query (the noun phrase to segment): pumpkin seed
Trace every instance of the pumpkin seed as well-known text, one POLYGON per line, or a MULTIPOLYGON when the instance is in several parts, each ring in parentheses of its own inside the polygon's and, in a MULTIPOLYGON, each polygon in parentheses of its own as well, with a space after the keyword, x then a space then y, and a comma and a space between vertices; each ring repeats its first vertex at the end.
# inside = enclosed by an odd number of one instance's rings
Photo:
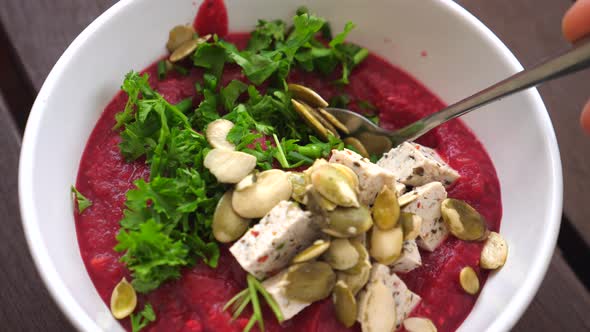
POLYGON ((291 99, 292 104, 295 110, 308 125, 319 135, 322 140, 328 140, 330 133, 326 127, 321 124, 319 120, 310 112, 308 107, 301 103, 293 99, 291 99))
POLYGON ((481 253, 480 262, 480 266, 485 269, 497 269, 502 267, 505 263, 507 258, 508 252, 508 246, 506 242, 503 237, 499 234, 491 231, 484 245, 481 253))
POLYGON ((416 214, 405 212, 401 212, 399 222, 402 228, 404 236, 404 241, 413 240, 417 238, 420 234, 421 227, 422 223, 422 218, 416 214))
POLYGON ((169 60, 174 63, 183 60, 193 54, 193 53, 197 48, 200 44, 207 42, 211 35, 207 35, 196 39, 191 39, 183 43, 174 50, 170 56, 169 60))
POLYGON ((216 177, 218 182, 223 183, 238 183, 248 175, 256 166, 257 159, 252 155, 242 152, 216 148, 213 148, 206 156, 204 160, 204 166, 210 170, 212 174, 216 177))
POLYGON ((363 261, 371 262, 369 260, 369 254, 364 244, 361 242, 353 238, 354 239, 350 239, 350 242, 357 252, 359 257, 357 264, 351 268, 343 271, 344 273, 351 274, 359 274, 364 268, 363 261))
POLYGON ((476 273, 473 268, 468 266, 463 268, 460 272, 459 278, 460 284, 464 291, 471 295, 475 295, 479 291, 480 285, 478 277, 476 273))
POLYGON ((166 46, 169 52, 172 53, 181 45, 186 42, 193 39, 196 32, 192 26, 188 25, 179 25, 171 29, 169 33, 169 37, 166 46))
POLYGON ((332 167, 335 167, 346 175, 349 181, 348 182, 353 189, 358 193, 359 189, 359 182, 358 175, 350 168, 342 164, 336 163, 331 163, 332 167))
POLYGON ((389 265, 395 262, 401 255, 403 243, 403 232, 400 226, 386 231, 382 230, 377 227, 373 227, 371 234, 370 244, 371 244, 369 251, 370 255, 381 264, 389 265))
POLYGON ((292 96, 305 102, 313 107, 328 107, 329 105, 318 93, 307 87, 297 84, 288 84, 288 89, 292 96))
POLYGON ((353 268, 346 271, 342 271, 337 273, 338 279, 346 283, 353 293, 355 295, 366 285, 370 277, 371 268, 371 264, 367 258, 363 260, 359 260, 360 265, 358 265, 353 268), (354 274, 347 272, 358 268, 358 273, 354 274))
POLYGON ((350 136, 343 139, 344 143, 350 146, 363 157, 367 158, 371 157, 370 156, 367 150, 364 146, 361 141, 360 142, 357 138, 350 136))
POLYGON ((212 147, 230 150, 235 150, 235 145, 227 140, 227 136, 230 130, 234 127, 234 123, 228 120, 222 119, 218 119, 208 124, 206 131, 206 137, 208 141, 212 147))
POLYGON ((450 198, 446 198, 441 205, 441 211, 443 219, 449 230, 453 235, 462 240, 469 241, 478 241, 485 240, 485 236, 487 233, 487 228, 485 219, 472 207, 464 201, 450 198))
POLYGON ((372 209, 373 220, 376 226, 383 230, 389 230, 395 227, 398 223, 400 213, 400 209, 396 193, 385 185, 376 197, 372 209))
POLYGON ((256 183, 257 179, 258 173, 255 169, 255 171, 249 174, 239 182, 237 183, 235 187, 235 191, 242 191, 246 189, 256 183))
POLYGON ((369 209, 365 206, 361 206, 357 208, 352 208, 340 207, 327 213, 327 224, 323 231, 333 236, 343 238, 355 237, 369 230, 373 223, 369 209))
POLYGON ((249 226, 250 220, 241 217, 233 210, 232 203, 232 192, 228 191, 222 196, 217 205, 213 216, 212 227, 213 234, 216 240, 223 243, 227 243, 232 242, 240 238, 247 230, 249 226))
POLYGON ((358 307, 357 306, 356 300, 352 292, 346 284, 342 281, 338 281, 334 287, 332 299, 334 304, 336 316, 339 321, 346 327, 348 328, 353 326, 356 320, 358 307))
POLYGON ((415 190, 409 191, 411 192, 406 193, 398 198, 398 203, 400 207, 407 205, 417 199, 419 196, 418 192, 415 190))
POLYGON ((336 281, 336 276, 330 265, 324 262, 314 261, 294 265, 289 268, 286 275, 285 296, 292 300, 310 303, 323 299, 329 296, 333 288, 336 281))
POLYGON ((334 136, 338 138, 340 138, 338 131, 328 120, 324 118, 318 110, 308 105, 304 102, 300 101, 303 105, 307 107, 309 112, 334 136))
POLYGON ((308 183, 305 178, 304 173, 298 172, 292 172, 289 176, 289 180, 293 189, 292 193, 291 198, 298 202, 303 204, 307 204, 306 196, 308 183))
POLYGON ((348 128, 334 116, 324 109, 322 108, 318 108, 317 110, 323 118, 324 118, 329 122, 337 129, 341 131, 341 132, 345 134, 349 134, 350 132, 348 128))
POLYGON ((437 329, 430 319, 417 317, 412 317, 404 320, 403 323, 404 328, 409 332, 437 332, 437 329))
POLYGON ((134 311, 137 304, 137 296, 135 291, 132 285, 124 277, 115 287, 112 292, 110 302, 110 306, 111 312, 116 319, 122 319, 130 315, 134 311))
POLYGON ((281 201, 290 199, 292 193, 292 189, 288 173, 277 169, 271 169, 258 174, 255 183, 240 191, 233 192, 232 204, 233 208, 237 214, 245 218, 262 218, 277 204, 281 201))
POLYGON ((359 261, 359 254, 355 248, 348 239, 334 239, 326 252, 323 254, 322 259, 329 264, 333 269, 340 270, 346 270, 351 268, 355 266, 359 261))
POLYGON ((388 287, 383 284, 380 280, 374 280, 367 285, 366 292, 361 297, 359 301, 359 319, 361 326, 363 332, 373 332, 394 331, 396 324, 396 306, 395 301, 388 287))
POLYGON ((313 244, 302 251, 295 256, 292 261, 293 264, 301 263, 312 260, 320 256, 327 251, 330 246, 330 241, 321 240, 316 240, 313 244))
POLYGON ((348 175, 343 172, 331 164, 327 164, 315 168, 311 174, 311 182, 315 189, 324 197, 330 201, 340 206, 347 207, 358 207, 359 205, 358 199, 355 190, 351 187, 348 175))

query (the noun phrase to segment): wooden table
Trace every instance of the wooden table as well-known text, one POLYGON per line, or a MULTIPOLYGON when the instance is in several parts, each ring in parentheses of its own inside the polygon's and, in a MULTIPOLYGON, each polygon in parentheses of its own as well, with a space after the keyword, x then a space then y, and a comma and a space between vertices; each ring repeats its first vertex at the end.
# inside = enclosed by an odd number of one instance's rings
MULTIPOLYGON (((3 217, 3 225, 0 229, 0 282, 3 286, 0 292, 0 320, 4 331, 68 331, 74 330, 54 304, 37 274, 29 254, 20 223, 17 198, 17 167, 22 129, 35 96, 51 68, 65 48, 82 29, 116 1, 112 0, 39 0, 35 1, 3 0, 0 4, 0 41, 4 46, 0 50, 0 142, 4 152, 0 156, 0 213, 3 217)), ((590 281, 588 270, 590 234, 590 204, 584 204, 590 196, 590 138, 584 135, 578 125, 579 109, 590 94, 590 73, 586 72, 543 86, 540 90, 554 124, 561 150, 565 185, 565 211, 558 246, 547 275, 535 299, 514 330, 519 331, 590 331, 590 296, 587 288, 590 281)), ((534 0, 461 0, 457 1, 479 18, 499 36, 516 55, 525 67, 567 48, 567 44, 560 36, 560 17, 571 4, 569 0, 538 1, 534 0)))

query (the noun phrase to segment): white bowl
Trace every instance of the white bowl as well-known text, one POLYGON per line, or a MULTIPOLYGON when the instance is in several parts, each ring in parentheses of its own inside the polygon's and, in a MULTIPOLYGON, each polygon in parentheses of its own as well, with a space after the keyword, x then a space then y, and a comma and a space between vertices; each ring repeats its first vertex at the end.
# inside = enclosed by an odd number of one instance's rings
MULTIPOLYGON (((69 192, 70 185, 75 183, 79 162, 88 137, 104 108, 118 90, 125 73, 132 69, 140 70, 163 54, 168 31, 175 24, 192 22, 200 0, 137 0, 119 2, 98 18, 76 38, 52 70, 38 96, 28 120, 20 158, 19 190, 24 229, 36 265, 51 294, 63 311, 76 327, 83 331, 122 330, 98 295, 86 271, 79 253, 69 192)), ((538 92, 532 89, 464 117, 487 149, 495 165, 501 183, 504 214, 501 229, 510 246, 509 260, 504 268, 491 276, 471 313, 461 327, 461 331, 507 331, 514 325, 532 299, 542 280, 554 250, 562 208, 562 175, 558 149, 552 125, 538 92)), ((231 31, 247 31, 252 29, 258 18, 289 18, 302 3, 329 20, 338 30, 349 19, 358 25, 349 38, 368 48, 409 72, 448 103, 456 101, 523 68, 501 41, 479 21, 452 1, 433 0, 411 1, 373 0, 370 5, 356 0, 273 1, 257 0, 227 0, 231 31)))

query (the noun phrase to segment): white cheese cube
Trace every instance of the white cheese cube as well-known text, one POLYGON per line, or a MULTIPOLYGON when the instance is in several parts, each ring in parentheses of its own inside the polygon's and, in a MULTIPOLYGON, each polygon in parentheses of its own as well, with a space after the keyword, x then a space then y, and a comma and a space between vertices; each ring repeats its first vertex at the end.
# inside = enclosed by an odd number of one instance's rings
POLYGON ((357 175, 359 179, 359 200, 361 204, 370 205, 373 203, 376 196, 385 185, 396 191, 400 195, 401 191, 405 190, 405 186, 398 184, 393 173, 376 165, 360 155, 348 149, 342 150, 332 150, 332 155, 329 162, 342 164, 352 169, 357 175))
POLYGON ((446 187, 454 182, 459 176, 458 172, 453 169, 441 159, 437 152, 430 148, 414 143, 406 142, 384 154, 382 158, 376 164, 394 173, 397 179, 404 184, 412 186, 420 186, 435 181, 442 182, 446 187))
POLYGON ((278 274, 264 281, 262 285, 266 290, 273 298, 276 302, 283 315, 285 321, 291 318, 311 304, 312 303, 308 303, 289 299, 285 294, 285 286, 287 282, 284 277, 286 276, 286 269, 278 274))
POLYGON ((283 269, 299 251, 312 243, 321 232, 311 217, 311 213, 303 210, 295 203, 287 201, 281 201, 257 224, 250 229, 236 242, 229 249, 242 268, 259 279, 263 279, 283 269))
POLYGON ((422 221, 419 238, 416 242, 420 248, 430 251, 434 251, 447 237, 449 232, 441 217, 441 204, 443 200, 447 198, 447 193, 443 185, 439 182, 432 182, 423 186, 415 188, 412 192, 405 194, 410 195, 417 193, 418 197, 406 206, 402 208, 402 211, 412 213, 422 217, 422 221))
POLYGON ((406 273, 422 265, 421 257, 415 240, 407 240, 409 241, 404 241, 400 258, 390 265, 392 271, 400 273, 406 273))
MULTIPOLYGON (((399 329, 402 323, 410 314, 419 303, 422 300, 420 296, 410 291, 402 280, 386 266, 382 264, 375 263, 372 268, 369 282, 373 282, 377 280, 383 283, 390 290, 396 306, 395 310, 396 314, 396 325, 395 330, 399 329)), ((362 312, 364 308, 363 304, 366 291, 363 290, 360 294, 358 299, 359 307, 358 317, 362 317, 362 312)))

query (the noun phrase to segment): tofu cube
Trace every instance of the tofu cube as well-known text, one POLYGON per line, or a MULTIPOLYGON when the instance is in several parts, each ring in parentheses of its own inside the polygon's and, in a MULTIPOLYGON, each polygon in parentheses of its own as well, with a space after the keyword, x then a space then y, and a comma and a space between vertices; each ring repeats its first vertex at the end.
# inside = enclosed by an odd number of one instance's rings
POLYGON ((404 241, 400 258, 391 265, 390 265, 392 272, 402 273, 406 273, 422 265, 421 257, 418 248, 417 244, 415 240, 407 240, 409 241, 404 241))
POLYGON ((236 242, 229 249, 242 268, 259 279, 263 279, 276 273, 288 265, 291 260, 298 252, 312 243, 320 235, 320 230, 312 218, 310 212, 304 211, 295 203, 287 201, 281 201, 257 224, 250 229, 236 242))
POLYGON ((405 142, 386 153, 376 164, 394 173, 397 179, 405 185, 414 186, 419 186, 436 181, 442 182, 446 186, 452 184, 460 175, 440 158, 437 152, 430 148, 415 143, 405 142))
POLYGON ((392 172, 382 168, 371 162, 366 158, 348 149, 342 150, 332 150, 332 155, 329 162, 342 164, 352 169, 357 175, 359 179, 359 200, 361 204, 370 205, 374 202, 376 195, 380 192, 384 185, 388 186, 397 192, 398 196, 401 195, 401 191, 405 190, 405 186, 397 184, 395 176, 392 172))
POLYGON ((443 185, 439 182, 433 182, 416 188, 405 195, 412 195, 417 194, 417 198, 403 208, 402 211, 416 214, 422 218, 422 223, 419 236, 417 243, 420 248, 430 251, 434 251, 448 236, 449 232, 441 217, 441 204, 443 200, 447 198, 447 193, 443 185))
MULTIPOLYGON (((386 265, 375 263, 372 268, 369 282, 380 281, 390 290, 396 306, 396 326, 394 331, 400 328, 402 323, 410 314, 421 301, 421 297, 409 290, 403 281, 393 272, 386 265)), ((366 291, 363 290, 359 295, 358 301, 359 305, 358 317, 362 317, 364 307, 362 304, 366 301, 363 301, 366 291)))
POLYGON ((291 319, 293 317, 298 313, 311 304, 312 303, 308 303, 295 300, 291 300, 285 296, 285 286, 287 282, 285 279, 286 269, 285 270, 274 276, 264 281, 262 285, 266 290, 273 298, 276 302, 283 315, 285 320, 291 319))

